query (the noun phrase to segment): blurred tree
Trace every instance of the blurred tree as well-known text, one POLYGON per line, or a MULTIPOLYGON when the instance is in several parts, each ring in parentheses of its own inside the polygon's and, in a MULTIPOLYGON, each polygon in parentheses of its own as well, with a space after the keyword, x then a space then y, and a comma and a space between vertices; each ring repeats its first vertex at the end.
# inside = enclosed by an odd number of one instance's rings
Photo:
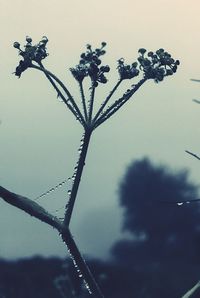
POLYGON ((112 249, 113 255, 117 263, 126 265, 128 275, 131 270, 135 269, 138 273, 143 274, 143 286, 140 285, 141 295, 135 297, 179 297, 199 279, 200 273, 199 265, 200 261, 199 251, 200 249, 200 209, 198 204, 192 204, 193 200, 198 198, 198 187, 190 182, 189 183, 188 172, 184 170, 177 172, 173 172, 168 168, 164 166, 154 166, 147 157, 132 163, 128 168, 119 188, 120 203, 124 210, 124 214, 123 229, 131 233, 129 239, 124 239, 116 243, 112 249))

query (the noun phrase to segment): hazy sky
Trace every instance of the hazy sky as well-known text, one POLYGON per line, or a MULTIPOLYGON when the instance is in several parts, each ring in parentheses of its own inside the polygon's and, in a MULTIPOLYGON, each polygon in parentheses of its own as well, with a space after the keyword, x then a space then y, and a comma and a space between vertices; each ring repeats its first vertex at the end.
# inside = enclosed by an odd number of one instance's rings
MULTIPOLYGON (((66 83, 72 93, 78 95, 77 86, 68 69, 78 63, 80 54, 85 48, 85 44, 90 43, 97 47, 103 41, 107 42, 107 53, 104 64, 109 63, 112 69, 108 76, 110 82, 98 90, 99 102, 117 79, 116 69, 116 60, 122 57, 127 58, 127 62, 133 62, 137 57, 137 50, 142 47, 153 50, 163 47, 175 58, 180 60, 181 64, 176 74, 158 85, 149 80, 135 95, 135 99, 131 101, 115 116, 99 128, 93 136, 76 206, 73 216, 71 231, 84 253, 100 257, 107 255, 109 248, 119 235, 122 213, 118 206, 118 198, 117 194, 118 184, 129 162, 148 155, 154 162, 167 164, 175 169, 186 167, 190 169, 192 182, 200 183, 200 164, 183 151, 187 149, 200 154, 199 142, 200 106, 192 102, 193 98, 200 98, 200 84, 191 82, 189 78, 200 78, 200 39, 198 34, 200 26, 200 4, 198 0, 183 1, 179 0, 153 0, 149 1, 119 0, 84 1, 52 0, 31 1, 27 0, 0 0, 0 80, 1 84, 0 95, 0 184, 14 192, 34 198, 66 178, 71 176, 77 159, 82 130, 63 103, 58 100, 52 87, 42 74, 34 70, 27 70, 19 80, 12 74, 19 60, 18 53, 12 46, 15 40, 23 44, 26 35, 30 35, 36 44, 44 34, 49 38, 48 48, 49 56, 44 64, 66 83)), ((52 229, 0 200, 0 257, 22 257, 36 254, 65 256, 66 250, 56 233, 52 229)), ((66 187, 40 200, 42 204, 55 214, 61 215, 66 201, 66 187)))

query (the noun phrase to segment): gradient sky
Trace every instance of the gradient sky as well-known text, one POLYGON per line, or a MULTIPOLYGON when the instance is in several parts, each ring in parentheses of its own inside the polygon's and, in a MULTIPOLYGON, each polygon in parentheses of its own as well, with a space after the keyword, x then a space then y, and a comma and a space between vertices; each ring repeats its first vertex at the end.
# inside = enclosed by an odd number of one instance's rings
MULTIPOLYGON (((200 84, 191 82, 189 78, 200 78, 200 39, 198 34, 200 26, 200 4, 198 0, 185 1, 177 0, 153 0, 149 1, 119 0, 84 1, 52 0, 33 1, 29 0, 0 0, 0 80, 1 84, 0 95, 0 180, 2 186, 33 199, 45 191, 71 175, 78 156, 78 149, 82 133, 81 127, 66 108, 56 97, 54 90, 42 74, 34 70, 27 70, 19 80, 12 74, 19 60, 18 53, 12 46, 15 40, 23 44, 26 35, 31 36, 36 44, 44 34, 49 38, 48 48, 49 56, 45 62, 46 67, 64 81, 75 96, 79 95, 77 86, 68 69, 78 63, 80 53, 85 50, 85 44, 90 43, 96 47, 103 41, 107 42, 107 54, 104 59, 105 63, 109 63, 112 69, 108 76, 110 82, 98 90, 99 101, 110 90, 117 79, 116 60, 123 57, 129 62, 136 61, 138 49, 142 47, 154 51, 162 47, 182 62, 177 73, 160 84, 149 81, 140 89, 132 100, 111 119, 100 127, 93 136, 71 226, 72 232, 83 253, 99 257, 108 256, 109 248, 119 236, 122 217, 122 212, 118 206, 118 198, 117 194, 118 184, 126 170, 126 166, 133 160, 147 156, 158 164, 163 163, 175 169, 190 168, 191 180, 198 184, 200 179, 200 163, 185 153, 186 149, 200 154, 199 143, 200 107, 191 100, 200 97, 200 84)), ((65 256, 66 249, 53 229, 0 200, 0 257, 10 258, 31 256, 36 254, 65 256)), ((66 187, 40 200, 41 204, 60 217, 66 200, 66 187)))

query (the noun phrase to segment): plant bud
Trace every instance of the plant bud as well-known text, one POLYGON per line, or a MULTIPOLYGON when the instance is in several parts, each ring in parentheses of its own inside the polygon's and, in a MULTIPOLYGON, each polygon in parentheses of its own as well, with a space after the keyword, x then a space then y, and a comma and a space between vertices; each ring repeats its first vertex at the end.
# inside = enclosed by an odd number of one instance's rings
POLYGON ((13 47, 19 49, 20 47, 20 43, 18 42, 14 42, 13 45, 13 47))
POLYGON ((26 40, 29 44, 30 43, 32 42, 32 38, 28 36, 26 36, 26 40))

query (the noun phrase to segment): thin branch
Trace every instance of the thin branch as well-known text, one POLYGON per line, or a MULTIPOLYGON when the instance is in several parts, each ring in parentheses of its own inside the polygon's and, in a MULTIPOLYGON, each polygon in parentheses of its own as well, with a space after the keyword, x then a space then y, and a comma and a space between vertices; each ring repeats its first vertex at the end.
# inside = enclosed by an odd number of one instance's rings
POLYGON ((62 82, 60 79, 59 79, 45 68, 41 62, 39 63, 41 64, 39 64, 42 70, 43 71, 44 71, 46 76, 47 76, 48 79, 50 77, 48 76, 53 77, 53 78, 61 87, 65 92, 67 95, 70 101, 79 115, 79 112, 81 116, 81 113, 73 98, 71 94, 67 88, 62 82))
POLYGON ((192 81, 196 82, 200 82, 200 80, 198 79, 189 79, 192 81))
POLYGON ((194 99, 193 100, 194 102, 198 104, 200 104, 200 100, 194 99))
MULTIPOLYGON (((63 101, 74 115, 76 118, 77 116, 77 114, 73 107, 69 104, 69 99, 66 99, 65 97, 57 86, 54 81, 48 73, 47 75, 47 70, 45 74, 48 79, 55 89, 58 94, 58 96, 60 96, 61 97, 63 101)), ((30 67, 38 69, 38 67, 34 65, 30 67)), ((44 71, 40 69, 40 70, 44 72, 44 71)))
POLYGON ((88 117, 89 123, 91 123, 93 108, 94 101, 95 91, 96 87, 94 85, 94 81, 92 84, 90 97, 89 108, 88 117))
POLYGON ((133 95, 144 83, 147 79, 145 78, 143 78, 135 85, 134 86, 131 90, 127 90, 122 97, 115 101, 103 114, 96 122, 94 126, 96 128, 104 122, 119 110, 133 95))
POLYGON ((197 155, 187 150, 184 151, 189 154, 199 160, 200 160, 200 157, 197 155))
POLYGON ((30 215, 35 217, 40 220, 46 223, 60 231, 62 227, 62 224, 57 217, 54 216, 49 213, 42 207, 37 203, 23 196, 14 193, 0 186, 0 196, 3 200, 12 205, 24 211, 30 215))
POLYGON ((122 81, 122 79, 118 80, 118 81, 112 90, 106 98, 105 100, 98 111, 93 120, 93 125, 95 122, 96 121, 103 110, 104 108, 107 104, 110 99, 121 83, 122 81))
POLYGON ((190 298, 191 297, 192 298, 193 297, 193 293, 194 295, 195 293, 200 287, 200 281, 191 289, 183 296, 180 298, 190 298))
POLYGON ((73 113, 78 120, 82 123, 84 127, 86 126, 84 118, 74 100, 71 94, 63 83, 52 73, 46 69, 42 66, 41 67, 37 66, 34 64, 33 63, 30 67, 41 71, 45 73, 46 76, 51 83, 54 87, 55 89, 55 84, 53 84, 53 80, 51 79, 54 79, 60 86, 67 95, 68 96, 68 100, 67 101, 57 87, 56 90, 63 100, 64 102, 73 113), (72 111, 71 107, 68 102, 68 101, 71 103, 74 109, 72 111))
POLYGON ((83 108, 84 113, 85 117, 85 121, 87 122, 88 118, 86 105, 86 101, 83 87, 83 83, 81 82, 79 82, 81 96, 83 108))

